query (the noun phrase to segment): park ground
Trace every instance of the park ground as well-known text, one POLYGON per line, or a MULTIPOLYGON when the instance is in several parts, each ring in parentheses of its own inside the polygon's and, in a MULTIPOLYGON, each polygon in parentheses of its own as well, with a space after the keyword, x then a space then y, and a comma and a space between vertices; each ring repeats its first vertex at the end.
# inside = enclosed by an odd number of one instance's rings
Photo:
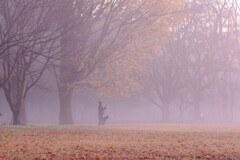
POLYGON ((94 125, 73 125, 69 126, 45 125, 12 126, 4 125, 0 125, 0 159, 14 159, 18 160, 23 159, 43 159, 47 160, 52 159, 127 159, 187 159, 233 159, 240 160, 240 125, 196 125, 186 124, 187 125, 174 124, 114 124, 101 127, 94 125))

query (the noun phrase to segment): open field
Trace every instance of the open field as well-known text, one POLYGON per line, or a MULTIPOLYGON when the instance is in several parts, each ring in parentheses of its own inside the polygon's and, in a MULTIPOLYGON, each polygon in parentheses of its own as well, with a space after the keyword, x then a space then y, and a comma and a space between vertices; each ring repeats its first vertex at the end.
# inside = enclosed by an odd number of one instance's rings
POLYGON ((162 124, 132 124, 127 125, 108 125, 103 127, 99 127, 95 125, 54 126, 42 126, 38 125, 28 126, 18 126, 16 127, 4 125, 0 126, 0 159, 236 159, 240 159, 240 126, 234 125, 192 125, 162 124))

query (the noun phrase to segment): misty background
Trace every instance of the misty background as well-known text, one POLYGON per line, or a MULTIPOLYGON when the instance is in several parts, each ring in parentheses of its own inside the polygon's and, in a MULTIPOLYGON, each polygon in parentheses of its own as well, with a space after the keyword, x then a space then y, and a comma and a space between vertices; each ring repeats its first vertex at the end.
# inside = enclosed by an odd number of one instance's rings
POLYGON ((11 0, 1 0, 0 5, 0 111, 3 115, 0 119, 0 124, 40 124, 44 123, 55 124, 97 124, 98 117, 97 102, 102 101, 104 106, 108 106, 105 114, 111 118, 106 123, 238 123, 240 111, 239 103, 240 91, 240 9, 238 0, 218 0, 214 1, 194 0, 169 0, 165 1, 153 0, 121 0, 117 1, 101 0, 92 1, 72 0, 23 0, 19 1, 11 0))
MULTIPOLYGON (((98 124, 98 109, 97 111, 98 100, 102 100, 105 107, 106 103, 107 106, 106 114, 110 116, 110 119, 106 122, 111 124, 130 123, 161 123, 162 121, 161 111, 158 107, 146 100, 138 97, 117 99, 113 100, 108 98, 104 98, 96 97, 89 95, 82 95, 79 93, 73 94, 72 103, 73 119, 76 124, 98 124)), ((59 107, 58 96, 56 92, 54 91, 43 92, 39 89, 32 91, 32 94, 28 97, 26 105, 27 121, 30 124, 57 124, 59 119, 59 107)), ((210 102, 210 104, 203 104, 201 108, 201 114, 203 115, 201 123, 239 123, 240 121, 239 115, 240 111, 238 106, 235 106, 234 109, 233 117, 229 118, 226 118, 225 113, 218 113, 218 106, 214 106, 214 102, 210 102)), ((172 123, 194 123, 195 121, 192 107, 187 108, 183 113, 182 121, 180 116, 181 112, 175 106, 171 106, 171 119, 170 117, 172 123)), ((0 101, 2 117, 0 116, 1 124, 8 124, 11 122, 12 116, 11 110, 10 110, 2 92, 1 93, 1 99, 0 101)))

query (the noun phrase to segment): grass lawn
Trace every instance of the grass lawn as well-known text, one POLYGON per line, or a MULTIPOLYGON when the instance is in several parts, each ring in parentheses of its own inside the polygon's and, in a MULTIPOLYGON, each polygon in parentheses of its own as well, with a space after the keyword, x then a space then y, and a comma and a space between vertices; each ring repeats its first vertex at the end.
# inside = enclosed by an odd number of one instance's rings
POLYGON ((0 159, 85 159, 233 159, 240 160, 240 125, 198 125, 158 124, 129 124, 121 125, 108 125, 101 127, 95 125, 49 126, 36 125, 22 126, 10 126, 4 125, 0 126, 0 159))

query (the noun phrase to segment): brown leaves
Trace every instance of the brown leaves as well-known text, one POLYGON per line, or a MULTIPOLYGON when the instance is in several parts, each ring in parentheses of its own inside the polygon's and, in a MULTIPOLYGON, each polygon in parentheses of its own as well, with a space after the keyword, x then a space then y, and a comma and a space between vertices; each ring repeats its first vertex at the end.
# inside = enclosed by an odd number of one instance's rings
MULTIPOLYGON (((211 132, 191 132, 186 129, 180 132, 174 131, 171 126, 162 126, 160 125, 152 127, 146 126, 127 126, 107 126, 103 128, 100 128, 96 126, 80 127, 75 126, 63 127, 58 126, 48 127, 20 127, 20 128, 5 126, 0 126, 0 159, 12 159, 16 160, 29 159, 34 159, 38 160, 47 159, 130 159, 211 159, 240 159, 240 148, 239 133, 211 132)), ((179 127, 181 131, 183 129, 179 127)))

